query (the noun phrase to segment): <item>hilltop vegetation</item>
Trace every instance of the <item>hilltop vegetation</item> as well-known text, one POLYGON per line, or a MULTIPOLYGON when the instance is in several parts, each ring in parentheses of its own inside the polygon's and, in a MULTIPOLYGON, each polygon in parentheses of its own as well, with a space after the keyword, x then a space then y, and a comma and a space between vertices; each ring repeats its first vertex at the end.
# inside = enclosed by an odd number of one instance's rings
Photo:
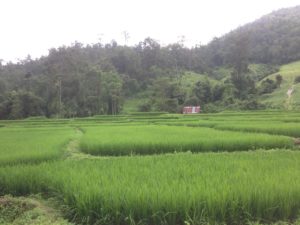
POLYGON ((219 38, 216 38, 204 48, 203 60, 205 60, 211 66, 221 66, 232 62, 232 50, 241 37, 247 46, 250 61, 254 63, 275 64, 285 64, 294 61, 299 60, 300 54, 300 6, 291 8, 283 9, 271 13, 253 22, 238 28, 219 38))
POLYGON ((282 66, 278 72, 270 75, 265 78, 264 80, 269 79, 275 81, 276 77, 279 73, 281 75, 283 79, 279 88, 275 89, 273 93, 267 94, 261 96, 261 101, 266 104, 271 108, 277 108, 288 109, 299 108, 300 106, 300 83, 296 81, 298 80, 297 79, 300 75, 300 61, 299 61, 292 63, 282 66), (291 98, 288 97, 287 92, 289 88, 293 88, 293 92, 292 93, 291 98))
MULTIPOLYGON (((275 83, 269 80, 260 85, 260 81, 268 75, 277 73, 280 65, 300 59, 300 7, 279 10, 263 17, 256 21, 232 31, 220 38, 216 38, 207 45, 188 48, 184 46, 184 40, 162 47, 157 40, 147 38, 135 46, 122 46, 114 41, 108 44, 98 43, 85 46, 77 42, 69 46, 63 46, 56 49, 50 49, 48 55, 35 60, 29 56, 25 59, 15 63, 0 64, 0 119, 15 119, 33 116, 60 117, 89 116, 99 114, 114 114, 133 111, 156 111, 179 112, 183 106, 201 104, 204 111, 209 112, 220 111, 226 109, 258 109, 270 107, 269 101, 264 94, 280 92, 282 76, 278 78, 275 83)), ((281 104, 272 104, 272 107, 281 107, 281 104)), ((286 88, 284 83, 282 87, 286 88)))

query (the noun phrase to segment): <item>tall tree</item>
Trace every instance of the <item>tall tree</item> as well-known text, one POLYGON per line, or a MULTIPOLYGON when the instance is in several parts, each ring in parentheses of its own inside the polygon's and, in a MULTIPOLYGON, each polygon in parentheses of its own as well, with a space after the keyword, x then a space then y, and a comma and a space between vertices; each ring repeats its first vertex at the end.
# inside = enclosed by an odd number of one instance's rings
POLYGON ((251 77, 247 76, 249 60, 249 49, 248 45, 249 41, 248 39, 248 35, 244 34, 242 35, 238 35, 234 40, 232 44, 231 51, 229 57, 230 62, 233 67, 233 70, 231 74, 231 80, 234 85, 236 89, 236 97, 241 98, 245 98, 249 89, 252 88, 251 83, 251 77))
POLYGON ((109 114, 115 115, 120 112, 122 104, 122 87, 123 83, 121 77, 115 72, 111 71, 109 72, 104 72, 102 76, 103 76, 103 84, 102 82, 103 88, 103 92, 104 98, 106 102, 106 112, 109 114))

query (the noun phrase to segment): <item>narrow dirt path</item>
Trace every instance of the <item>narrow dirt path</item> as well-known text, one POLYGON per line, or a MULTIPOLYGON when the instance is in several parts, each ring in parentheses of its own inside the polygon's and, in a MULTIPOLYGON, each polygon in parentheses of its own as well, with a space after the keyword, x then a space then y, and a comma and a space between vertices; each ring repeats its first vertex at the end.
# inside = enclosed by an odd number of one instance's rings
POLYGON ((292 108, 292 101, 294 89, 294 85, 292 85, 288 90, 286 94, 287 94, 287 98, 285 102, 285 107, 287 110, 291 110, 292 108))
POLYGON ((82 159, 84 156, 84 154, 80 152, 79 148, 80 140, 83 135, 83 133, 81 129, 77 128, 75 128, 75 135, 73 139, 69 142, 66 148, 66 159, 82 159))
POLYGON ((300 147, 300 138, 296 138, 295 137, 294 142, 295 145, 300 147))
POLYGON ((104 159, 109 157, 101 156, 95 156, 81 152, 80 149, 80 140, 84 133, 83 132, 80 128, 75 128, 75 136, 69 143, 66 148, 66 160, 73 160, 92 159, 104 159))
MULTIPOLYGON (((56 203, 49 199, 45 199, 37 195, 18 197, 8 195, 6 196, 0 196, 0 225, 74 225, 65 219, 64 219, 61 211, 57 209, 56 203)), ((69 142, 66 147, 64 156, 65 160, 75 160, 79 159, 90 158, 90 156, 80 152, 79 147, 80 142, 80 138, 83 136, 83 132, 79 128, 75 128, 75 133, 73 137, 69 142)))

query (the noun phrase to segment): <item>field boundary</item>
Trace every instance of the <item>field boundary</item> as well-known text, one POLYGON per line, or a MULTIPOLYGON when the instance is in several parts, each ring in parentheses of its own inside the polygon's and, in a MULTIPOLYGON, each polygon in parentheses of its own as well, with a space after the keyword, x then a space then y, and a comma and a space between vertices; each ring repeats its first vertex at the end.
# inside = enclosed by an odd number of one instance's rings
POLYGON ((79 147, 81 139, 84 134, 83 130, 79 127, 75 128, 75 134, 74 138, 70 140, 65 149, 65 159, 68 160, 74 160, 91 159, 100 159, 108 158, 105 156, 97 156, 82 152, 79 147))

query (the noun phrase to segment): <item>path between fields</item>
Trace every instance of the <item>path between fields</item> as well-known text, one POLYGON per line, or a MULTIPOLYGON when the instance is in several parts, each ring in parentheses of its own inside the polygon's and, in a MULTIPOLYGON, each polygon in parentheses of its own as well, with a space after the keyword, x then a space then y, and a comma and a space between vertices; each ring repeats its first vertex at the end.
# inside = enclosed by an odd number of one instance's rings
POLYGON ((292 99, 293 95, 292 97, 294 90, 294 85, 293 85, 288 89, 287 94, 287 98, 285 102, 285 107, 287 110, 291 110, 292 109, 292 105, 291 102, 292 104, 292 99))
POLYGON ((102 159, 107 158, 109 157, 97 156, 96 156, 81 152, 80 149, 79 144, 80 146, 80 140, 84 133, 83 132, 80 128, 75 128, 75 135, 73 139, 69 142, 66 148, 66 159, 68 160, 72 160, 91 159, 102 159))
POLYGON ((297 146, 300 146, 300 138, 295 138, 294 140, 294 144, 297 146))
MULTIPOLYGON (((0 225, 65 225, 74 225, 62 217, 64 216, 61 211, 57 209, 56 210, 57 206, 48 199, 44 199, 38 196, 21 197, 5 196, 0 196, 0 225)), ((74 137, 70 140, 65 149, 65 160, 76 160, 92 158, 98 158, 84 153, 80 152, 79 148, 80 140, 83 135, 83 131, 79 128, 75 128, 75 132, 74 137)))

